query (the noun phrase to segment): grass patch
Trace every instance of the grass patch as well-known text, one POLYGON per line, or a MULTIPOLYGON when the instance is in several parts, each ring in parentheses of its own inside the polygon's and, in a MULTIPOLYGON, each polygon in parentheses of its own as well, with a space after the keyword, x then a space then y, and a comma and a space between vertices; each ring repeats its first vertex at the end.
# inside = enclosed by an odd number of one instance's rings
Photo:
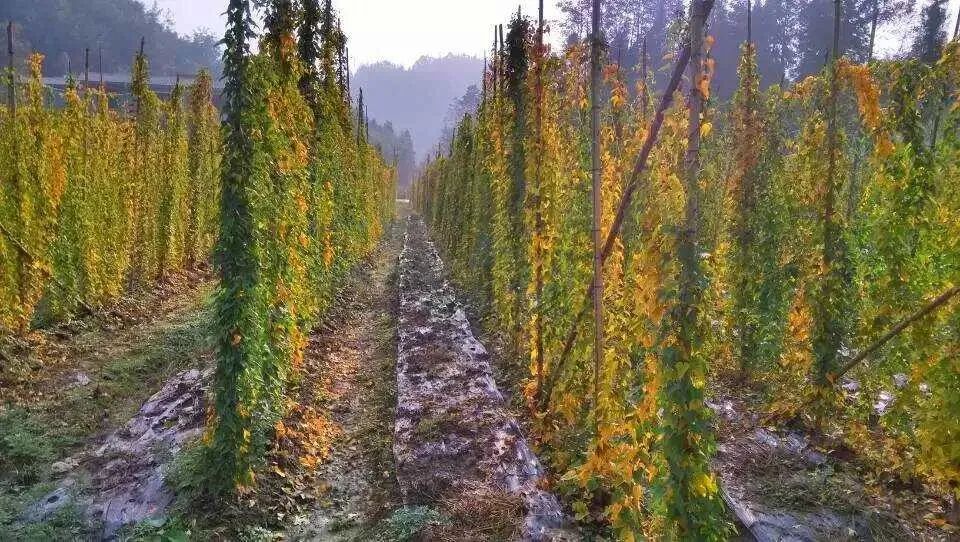
POLYGON ((0 481, 18 486, 34 484, 43 478, 51 462, 56 459, 64 447, 72 443, 71 439, 49 433, 43 422, 24 409, 18 408, 0 413, 0 481))
POLYGON ((72 502, 57 510, 42 522, 34 523, 23 523, 19 521, 20 512, 28 505, 36 501, 53 488, 50 484, 38 484, 13 496, 8 487, 0 487, 0 540, 14 540, 28 542, 42 542, 66 540, 86 540, 92 536, 93 526, 87 525, 83 511, 72 502))
POLYGON ((405 506, 396 510, 389 516, 376 525, 369 534, 371 540, 377 542, 406 542, 418 540, 420 535, 424 534, 427 528, 441 526, 447 523, 447 519, 438 511, 430 507, 424 506, 405 506))

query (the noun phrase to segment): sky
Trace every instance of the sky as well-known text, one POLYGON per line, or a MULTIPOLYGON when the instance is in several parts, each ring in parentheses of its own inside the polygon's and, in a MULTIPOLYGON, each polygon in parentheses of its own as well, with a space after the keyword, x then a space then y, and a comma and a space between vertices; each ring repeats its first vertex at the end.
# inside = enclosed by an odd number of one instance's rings
MULTIPOLYGON (((537 0, 334 0, 334 6, 340 14, 348 41, 352 68, 385 60, 408 67, 423 55, 438 56, 454 53, 482 56, 492 41, 493 25, 500 23, 506 23, 519 4, 525 13, 535 15, 537 8, 537 0)), ((169 13, 178 32, 182 34, 190 34, 198 28, 206 27, 218 35, 222 33, 224 23, 222 14, 227 0, 155 0, 161 10, 169 13)), ((560 19, 560 12, 553 1, 547 0, 545 4, 545 17, 548 21, 560 19)), ((559 40, 559 26, 555 25, 554 38, 559 40)), ((140 0, 149 7, 153 5, 154 0, 140 0)))
MULTIPOLYGON (((489 48, 493 25, 506 22, 519 4, 525 13, 536 14, 537 0, 334 0, 334 7, 339 11, 348 38, 352 68, 384 60, 408 67, 423 55, 443 56, 449 52, 481 56, 489 48)), ((140 0, 151 7, 154 2, 171 17, 178 32, 187 34, 204 27, 220 35, 224 24, 222 13, 227 0, 140 0)), ((880 52, 895 53, 901 48, 902 35, 893 34, 903 29, 889 29, 877 38, 880 52)), ((547 22, 560 20, 560 13, 555 0, 545 0, 547 22)), ((949 0, 947 31, 952 32, 960 0, 949 0)), ((551 39, 555 44, 562 41, 559 24, 554 23, 551 39)))

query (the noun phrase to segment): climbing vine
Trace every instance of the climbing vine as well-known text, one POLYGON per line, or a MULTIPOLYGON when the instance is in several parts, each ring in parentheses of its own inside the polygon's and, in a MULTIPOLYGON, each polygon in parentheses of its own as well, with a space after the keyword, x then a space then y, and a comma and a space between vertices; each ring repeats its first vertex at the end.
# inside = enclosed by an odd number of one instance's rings
MULTIPOLYGON (((325 84, 305 65, 299 54, 316 55, 314 47, 298 46, 294 37, 296 22, 290 1, 272 3, 267 14, 268 27, 256 56, 249 52, 250 2, 237 0, 231 2, 224 60, 226 82, 223 133, 222 190, 216 263, 221 279, 216 302, 217 367, 215 417, 206 434, 206 464, 201 474, 212 482, 209 491, 244 493, 254 486, 259 467, 276 433, 285 431, 280 421, 288 408, 285 393, 302 364, 308 333, 331 303, 335 289, 348 270, 375 245, 393 211, 394 173, 360 133, 353 137, 349 105, 343 84, 325 84)), ((332 59, 335 50, 343 48, 345 37, 326 23, 321 32, 299 32, 303 40, 321 36, 320 59, 332 59)), ((331 18, 329 2, 320 20, 331 18)), ((324 79, 339 80, 340 75, 326 73, 324 79)), ((321 68, 329 71, 333 67, 325 60, 321 68)))
MULTIPOLYGON (((721 539, 725 536, 718 483, 706 460, 712 452, 712 423, 705 399, 733 381, 759 393, 765 411, 808 421, 811 429, 838 435, 883 477, 923 481, 955 500, 960 461, 957 434, 958 305, 949 303, 907 327, 861 361, 858 354, 931 299, 957 285, 957 190, 949 189, 957 158, 957 44, 948 44, 939 63, 930 66, 906 59, 859 65, 841 57, 805 80, 761 88, 754 43, 741 47, 739 87, 729 104, 715 102, 709 92, 714 59, 704 56, 698 89, 706 107, 691 121, 691 99, 679 98, 667 109, 646 170, 606 257, 604 271, 605 345, 596 383, 592 372, 591 318, 583 317, 584 289, 591 281, 590 137, 587 47, 574 42, 562 54, 544 53, 528 43, 523 104, 517 105, 515 47, 495 48, 480 107, 457 126, 449 154, 430 161, 413 190, 414 204, 430 224, 459 282, 488 305, 493 324, 518 351, 527 368, 522 388, 532 415, 541 453, 557 472, 556 489, 568 497, 579 520, 605 525, 620 539, 721 539), (524 142, 523 208, 515 207, 515 139, 524 142), (699 167, 693 184, 688 159, 690 125, 699 124, 699 167), (700 214, 694 242, 685 238, 693 193, 700 214), (887 412, 875 411, 876 396, 900 389, 887 412), (852 381, 863 390, 851 395, 852 381)), ((651 82, 643 78, 633 90, 624 83, 626 68, 611 61, 603 72, 601 225, 609 231, 651 123, 651 82)))

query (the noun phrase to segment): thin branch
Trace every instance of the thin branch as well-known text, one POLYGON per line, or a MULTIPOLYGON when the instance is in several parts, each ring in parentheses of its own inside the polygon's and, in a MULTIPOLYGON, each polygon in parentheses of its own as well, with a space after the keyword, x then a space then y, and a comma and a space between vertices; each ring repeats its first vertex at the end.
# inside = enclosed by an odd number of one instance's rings
POLYGON ((897 324, 885 334, 840 368, 834 376, 832 380, 836 381, 860 363, 868 358, 911 325, 947 303, 954 297, 960 294, 960 286, 954 286, 942 294, 925 306, 897 324))
MULTIPOLYGON (((601 255, 601 265, 605 262, 622 230, 622 226, 636 190, 639 186, 642 174, 646 171, 648 160, 661 130, 667 109, 671 106, 675 94, 691 56, 690 45, 686 44, 680 51, 672 76, 659 104, 642 148, 636 160, 630 177, 619 203, 615 217, 606 238, 601 255)), ((589 310, 593 292, 593 282, 592 278, 586 290, 585 298, 569 329, 562 351, 554 368, 550 372, 540 403, 540 408, 544 410, 549 403, 553 389, 562 373, 565 372, 568 359, 579 332, 579 325, 589 310)))
MULTIPOLYGON (((841 377, 861 363, 874 355, 877 351, 910 326, 946 304, 960 293, 960 286, 953 286, 932 301, 897 324, 886 333, 841 367, 837 372, 829 374, 827 380, 835 387, 840 381, 841 377)), ((789 412, 801 412, 809 407, 818 400, 819 395, 814 392, 795 409, 789 412)), ((785 412, 778 412, 764 418, 756 425, 767 424, 783 416, 785 412)))

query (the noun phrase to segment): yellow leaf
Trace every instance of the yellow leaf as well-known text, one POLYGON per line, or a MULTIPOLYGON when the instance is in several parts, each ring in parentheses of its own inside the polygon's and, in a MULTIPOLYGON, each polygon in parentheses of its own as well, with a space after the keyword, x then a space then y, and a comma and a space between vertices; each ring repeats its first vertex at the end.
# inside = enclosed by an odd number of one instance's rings
POLYGON ((693 486, 694 488, 700 496, 704 497, 715 494, 717 491, 717 486, 715 481, 711 475, 702 472, 694 481, 693 486))
POLYGON ((610 506, 609 511, 611 521, 616 522, 622 509, 622 503, 615 503, 610 506))
POLYGON ((698 82, 698 89, 702 95, 703 99, 708 99, 710 95, 710 87, 709 89, 710 82, 708 78, 704 77, 698 82))
POLYGON ((707 137, 711 133, 712 129, 712 123, 708 122, 701 123, 700 132, 701 137, 707 137))

